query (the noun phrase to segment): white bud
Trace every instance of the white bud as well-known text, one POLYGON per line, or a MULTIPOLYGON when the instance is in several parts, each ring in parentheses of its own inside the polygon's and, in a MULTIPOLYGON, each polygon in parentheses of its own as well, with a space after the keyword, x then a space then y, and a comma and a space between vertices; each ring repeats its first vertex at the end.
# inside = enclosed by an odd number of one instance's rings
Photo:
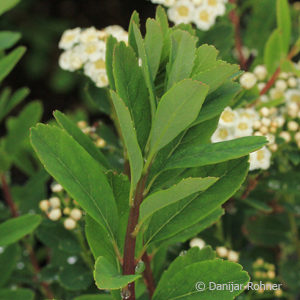
POLYGON ((255 67, 254 72, 254 73, 259 80, 264 80, 266 78, 267 74, 267 70, 265 66, 263 65, 259 65, 255 67))
POLYGON ((261 127, 261 122, 259 120, 255 120, 253 124, 253 128, 257 130, 258 129, 261 127))
POLYGON ((257 80, 254 74, 249 72, 245 72, 241 77, 240 79, 240 83, 244 89, 250 89, 254 87, 257 81, 257 80))
POLYGON ((57 208, 54 208, 56 209, 51 210, 49 214, 48 215, 49 219, 53 221, 56 221, 60 219, 61 215, 61 210, 57 208))
POLYGON ((57 193, 61 192, 63 189, 63 188, 60 184, 56 183, 56 184, 51 185, 51 188, 52 192, 57 193))
POLYGON ((285 91, 287 88, 287 84, 285 80, 280 79, 276 81, 275 85, 276 89, 278 89, 282 91, 285 91))
POLYGON ((265 107, 262 107, 260 110, 260 114, 265 117, 268 117, 270 113, 270 112, 269 108, 265 107))
POLYGON ((289 75, 288 77, 288 73, 284 72, 281 72, 279 76, 279 78, 284 79, 288 79, 289 75))
POLYGON ((266 135, 269 131, 267 127, 266 126, 262 126, 260 129, 260 132, 264 135, 266 135))
POLYGON ((297 131, 299 127, 298 123, 295 121, 289 121, 287 125, 289 130, 292 131, 297 131))
POLYGON ((96 143, 96 145, 97 147, 102 148, 106 146, 106 141, 104 139, 100 138, 98 138, 95 143, 96 143))
POLYGON ((263 117, 261 121, 261 122, 263 125, 268 127, 269 125, 270 127, 271 121, 269 118, 263 117))
POLYGON ((50 205, 49 201, 47 200, 42 200, 41 202, 40 200, 39 206, 41 210, 45 212, 49 209, 50 205))
POLYGON ((228 249, 226 247, 220 246, 222 247, 216 247, 216 251, 219 257, 220 257, 224 258, 228 256, 228 249))
POLYGON ((64 208, 63 212, 65 215, 69 215, 71 211, 69 207, 65 207, 67 208, 64 208))
POLYGON ((272 144, 275 142, 275 136, 274 135, 269 133, 269 134, 266 135, 266 137, 269 143, 272 144))
POLYGON ((285 118, 283 116, 279 116, 275 118, 276 123, 277 121, 277 126, 280 127, 282 127, 285 123, 285 118))
POLYGON ((50 205, 52 208, 56 208, 60 207, 61 203, 60 204, 60 199, 57 197, 53 197, 49 199, 50 205))
POLYGON ((278 149, 278 145, 277 144, 273 144, 269 146, 269 148, 272 152, 276 152, 278 149))
POLYGON ((272 133, 276 133, 277 131, 277 127, 275 126, 271 126, 269 129, 270 132, 272 133))
POLYGON ((255 133, 254 131, 254 136, 263 136, 263 135, 260 131, 256 131, 255 133))
POLYGON ((286 142, 290 142, 291 141, 291 137, 290 133, 286 131, 283 131, 278 135, 286 141, 286 142))
POLYGON ((71 230, 75 228, 76 226, 76 221, 75 221, 71 218, 67 218, 67 220, 66 218, 64 222, 64 226, 67 230, 71 230))
POLYGON ((80 129, 84 129, 88 126, 86 121, 79 121, 78 123, 77 121, 77 125, 80 129))
POLYGON ((294 88, 297 86, 297 79, 295 77, 291 77, 288 79, 288 83, 289 87, 294 88))
POLYGON ((265 88, 266 84, 267 83, 261 82, 260 83, 259 82, 257 86, 259 90, 260 91, 261 91, 265 88))
POLYGON ((239 258, 239 254, 236 252, 232 250, 231 249, 228 253, 228 260, 232 261, 233 262, 238 262, 239 258))
POLYGON ((75 208, 73 209, 72 209, 70 213, 70 217, 77 221, 81 219, 82 215, 82 213, 80 209, 75 208))
POLYGON ((264 103, 268 102, 269 101, 269 97, 266 95, 261 95, 260 97, 260 101, 264 103))
POLYGON ((295 135, 294 137, 297 142, 300 141, 300 132, 298 131, 295 135))
POLYGON ((190 245, 191 249, 193 247, 199 247, 197 248, 202 249, 204 248, 206 244, 205 241, 199 238, 195 238, 190 241, 190 245))

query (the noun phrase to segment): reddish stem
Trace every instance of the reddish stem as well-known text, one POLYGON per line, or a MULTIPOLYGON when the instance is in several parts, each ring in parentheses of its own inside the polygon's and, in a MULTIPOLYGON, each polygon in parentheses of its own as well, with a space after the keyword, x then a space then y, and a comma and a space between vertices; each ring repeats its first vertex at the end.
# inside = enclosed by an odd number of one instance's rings
POLYGON ((143 273, 143 275, 149 294, 149 295, 151 299, 153 295, 155 290, 155 283, 152 272, 151 267, 151 263, 150 258, 147 253, 148 252, 145 252, 142 257, 142 259, 145 264, 145 269, 143 273))
MULTIPOLYGON (((242 39, 241 40, 240 22, 240 18, 236 11, 235 7, 234 10, 233 8, 229 14, 229 17, 231 21, 234 26, 235 36, 235 47, 237 51, 238 56, 241 68, 245 70, 247 69, 247 62, 242 50, 243 46, 242 39)), ((229 0, 229 2, 235 5, 236 5, 236 0, 229 0)))
POLYGON ((280 74, 281 70, 281 69, 279 66, 274 73, 266 84, 264 88, 260 91, 260 95, 263 95, 267 93, 275 83, 280 74))
MULTIPOLYGON (((3 189, 4 198, 10 210, 13 217, 18 217, 19 215, 15 204, 13 200, 10 188, 7 182, 4 174, 2 174, 1 177, 2 191, 3 189)), ((40 271, 40 268, 34 251, 32 247, 25 240, 24 242, 25 246, 29 254, 29 257, 34 270, 34 281, 38 283, 38 275, 40 271)), ((46 282, 41 282, 41 284, 43 288, 45 294, 48 299, 54 299, 54 296, 49 286, 46 282)))

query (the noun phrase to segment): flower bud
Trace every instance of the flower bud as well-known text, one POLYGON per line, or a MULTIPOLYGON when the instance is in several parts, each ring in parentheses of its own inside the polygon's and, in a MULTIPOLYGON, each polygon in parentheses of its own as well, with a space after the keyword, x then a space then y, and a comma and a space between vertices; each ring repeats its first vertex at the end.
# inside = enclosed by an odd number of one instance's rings
POLYGON ((286 141, 286 142, 290 142, 291 141, 291 137, 290 133, 286 131, 283 131, 278 135, 286 141))
POLYGON ((60 207, 61 203, 60 204, 60 199, 57 197, 53 197, 49 199, 50 205, 52 208, 56 208, 60 207))
POLYGON ((293 77, 291 77, 288 79, 288 83, 289 87, 294 88, 297 86, 297 79, 293 77))
POLYGON ((82 213, 80 209, 76 208, 72 209, 70 213, 70 217, 77 221, 81 219, 82 215, 82 213))
POLYGON ((298 130, 299 126, 297 122, 295 121, 289 121, 287 125, 289 130, 291 131, 295 131, 298 130))
POLYGON ((228 256, 228 249, 226 247, 220 246, 222 247, 216 247, 216 251, 219 257, 220 257, 224 258, 228 256))
POLYGON ((52 192, 57 193, 61 192, 63 189, 63 188, 60 184, 56 183, 52 185, 51 184, 51 188, 52 192))
POLYGON ((53 221, 56 221, 60 219, 61 215, 61 210, 57 208, 56 208, 52 210, 51 210, 48 215, 49 219, 53 221))
POLYGON ((229 250, 228 255, 228 260, 229 260, 233 262, 238 262, 239 258, 239 254, 236 252, 232 250, 229 250))
POLYGON ((254 71, 253 71, 256 77, 260 80, 264 80, 266 78, 267 74, 267 70, 265 66, 263 65, 259 65, 255 67, 254 71))
POLYGON ((286 81, 281 79, 280 79, 276 81, 275 85, 276 89, 283 91, 285 91, 287 88, 288 87, 286 81))
POLYGON ((204 248, 206 244, 205 241, 199 238, 195 238, 190 241, 190 245, 191 249, 193 247, 199 247, 197 248, 202 249, 204 248))
POLYGON ((102 148, 106 146, 106 141, 104 139, 100 138, 98 138, 95 143, 96 143, 96 145, 97 147, 102 148))
POLYGON ((49 209, 50 205, 50 204, 48 200, 42 200, 41 202, 40 200, 39 207, 40 209, 45 212, 49 209))
POLYGON ((76 226, 76 220, 75 222, 72 218, 68 218, 64 220, 64 226, 67 230, 71 230, 75 228, 76 226))
POLYGON ((270 112, 269 108, 265 107, 262 107, 259 112, 260 112, 261 115, 265 117, 268 117, 270 113, 270 112))
POLYGON ((257 80, 254 74, 249 72, 245 72, 241 77, 240 79, 240 83, 244 89, 250 89, 254 87, 257 81, 257 80))

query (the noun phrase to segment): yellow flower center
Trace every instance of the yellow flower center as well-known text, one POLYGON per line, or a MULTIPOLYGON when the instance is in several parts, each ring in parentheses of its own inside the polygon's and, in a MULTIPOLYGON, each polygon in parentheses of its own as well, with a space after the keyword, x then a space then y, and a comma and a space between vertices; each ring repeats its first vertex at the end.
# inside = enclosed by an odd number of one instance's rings
POLYGON ((208 5, 211 6, 216 6, 217 4, 217 0, 208 0, 208 5))
POLYGON ((241 130, 247 130, 248 128, 248 124, 244 122, 242 122, 238 124, 238 128, 241 130))
POLYGON ((94 64, 95 68, 98 69, 104 69, 106 68, 105 61, 101 59, 97 60, 94 64))
POLYGON ((182 5, 178 7, 177 10, 179 15, 183 17, 187 17, 189 14, 189 8, 185 6, 182 5))
POLYGON ((209 15, 207 11, 201 11, 199 15, 200 20, 205 21, 203 22, 208 22, 209 20, 209 15))
POLYGON ((228 135, 228 130, 224 128, 222 129, 220 129, 219 132, 219 137, 222 139, 226 139, 227 138, 229 134, 228 135))
POLYGON ((257 150, 257 160, 260 161, 264 159, 265 158, 265 154, 263 150, 259 150, 258 152, 257 150))
POLYGON ((87 45, 85 49, 85 51, 87 54, 91 54, 95 52, 96 52, 97 48, 94 44, 89 44, 91 45, 87 45))
POLYGON ((70 42, 74 40, 75 39, 75 35, 73 34, 68 34, 70 35, 66 35, 63 40, 65 41, 63 42, 70 42))
POLYGON ((97 39, 97 36, 94 34, 90 34, 92 35, 88 35, 86 39, 87 42, 91 42, 97 39))
POLYGON ((233 122, 234 120, 235 115, 231 112, 229 111, 225 111, 223 112, 221 117, 224 122, 229 123, 233 122))

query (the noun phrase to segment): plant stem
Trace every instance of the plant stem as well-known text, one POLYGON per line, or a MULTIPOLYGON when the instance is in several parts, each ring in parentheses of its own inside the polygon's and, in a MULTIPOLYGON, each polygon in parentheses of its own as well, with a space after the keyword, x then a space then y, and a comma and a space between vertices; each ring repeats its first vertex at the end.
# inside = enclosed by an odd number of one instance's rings
POLYGON ((149 295, 151 299, 153 295, 155 290, 155 283, 152 272, 151 267, 151 262, 147 252, 145 252, 142 257, 142 259, 145 264, 145 269, 143 273, 143 275, 149 294, 149 295))
MULTIPOLYGON (((1 174, 1 181, 4 198, 6 202, 10 209, 11 213, 13 217, 18 217, 19 215, 15 204, 13 200, 10 188, 7 182, 4 174, 1 174)), ((40 269, 38 261, 35 254, 34 250, 30 244, 24 239, 23 238, 23 242, 25 247, 29 254, 30 261, 32 265, 34 272, 34 280, 37 284, 38 282, 38 274, 40 273, 40 269)), ((49 286, 46 282, 41 282, 41 283, 43 290, 44 295, 49 299, 54 299, 54 296, 49 286)))
MULTIPOLYGON (((229 14, 229 17, 231 21, 234 26, 235 34, 235 47, 237 51, 240 64, 241 68, 245 70, 247 69, 247 62, 244 56, 242 49, 243 48, 242 43, 240 28, 240 18, 236 11, 235 7, 229 14)), ((235 5, 236 5, 236 0, 229 0, 229 2, 235 5)))
MULTIPOLYGON (((135 274, 135 270, 136 264, 135 259, 136 237, 132 235, 138 222, 139 216, 139 212, 140 206, 143 200, 143 194, 145 186, 147 180, 147 176, 144 176, 139 182, 137 186, 133 205, 130 210, 130 213, 127 228, 126 236, 125 241, 123 261, 123 275, 131 275, 135 274)), ((134 282, 129 284, 127 288, 128 288, 130 295, 128 300, 135 300, 135 287, 134 282)))

